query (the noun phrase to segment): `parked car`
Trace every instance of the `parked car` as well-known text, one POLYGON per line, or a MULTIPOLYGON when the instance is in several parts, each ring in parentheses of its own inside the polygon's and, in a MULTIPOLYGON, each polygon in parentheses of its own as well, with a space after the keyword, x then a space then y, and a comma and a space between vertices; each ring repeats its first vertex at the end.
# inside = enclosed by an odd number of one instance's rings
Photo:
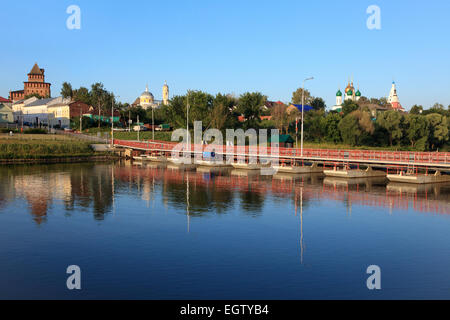
POLYGON ((133 131, 146 131, 149 129, 143 125, 136 125, 134 126, 133 127, 133 131))

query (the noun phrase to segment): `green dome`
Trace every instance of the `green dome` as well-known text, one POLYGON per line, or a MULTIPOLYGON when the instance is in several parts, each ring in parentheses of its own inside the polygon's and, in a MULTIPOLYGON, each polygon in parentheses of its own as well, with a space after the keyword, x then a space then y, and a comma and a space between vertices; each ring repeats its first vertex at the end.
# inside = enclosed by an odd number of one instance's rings
POLYGON ((336 95, 337 96, 342 96, 342 92, 339 90, 336 95))
POLYGON ((361 92, 359 90, 356 92, 356 96, 360 97, 361 96, 361 92))
POLYGON ((352 96, 353 94, 352 90, 348 90, 347 92, 347 96, 352 96))

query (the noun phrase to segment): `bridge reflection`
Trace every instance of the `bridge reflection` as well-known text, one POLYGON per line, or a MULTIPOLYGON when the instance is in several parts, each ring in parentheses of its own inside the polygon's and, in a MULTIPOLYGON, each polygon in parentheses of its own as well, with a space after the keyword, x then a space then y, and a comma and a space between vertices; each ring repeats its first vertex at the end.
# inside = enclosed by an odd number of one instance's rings
POLYGON ((271 201, 288 201, 296 206, 296 212, 305 210, 314 201, 334 201, 343 203, 350 208, 355 205, 382 208, 390 210, 407 210, 435 214, 450 214, 450 184, 422 185, 407 185, 388 183, 384 179, 343 180, 332 178, 325 178, 319 174, 300 175, 278 174, 273 177, 259 175, 258 171, 218 170, 202 172, 178 170, 155 164, 141 166, 127 162, 119 164, 83 164, 20 166, 4 166, 0 168, 0 214, 13 204, 16 199, 23 199, 29 205, 27 210, 38 224, 45 222, 48 214, 55 205, 62 206, 66 217, 76 212, 92 212, 94 219, 101 220, 116 210, 118 195, 130 195, 131 199, 142 200, 148 207, 159 196, 164 207, 178 213, 187 214, 189 223, 191 217, 199 217, 214 214, 219 215, 227 213, 234 209, 241 214, 256 218, 262 214, 265 202, 270 197, 271 201))
MULTIPOLYGON (((254 209, 262 206, 265 196, 270 195, 277 198, 288 198, 295 200, 301 187, 305 202, 313 200, 330 200, 342 202, 348 205, 357 205, 404 210, 412 210, 425 213, 450 214, 450 184, 419 185, 388 183, 385 178, 352 179, 352 180, 324 177, 320 174, 295 175, 287 174, 278 174, 273 177, 269 176, 261 176, 258 171, 223 170, 215 173, 188 171, 161 168, 161 165, 139 166, 129 164, 114 169, 116 178, 122 182, 129 181, 145 185, 145 181, 151 180, 162 184, 167 187, 163 189, 170 193, 168 186, 174 189, 176 185, 184 185, 188 178, 191 184, 192 192, 199 191, 201 195, 199 199, 212 200, 211 204, 218 204, 217 191, 221 196, 222 200, 226 202, 238 194, 241 199, 247 199, 254 209)), ((180 201, 179 194, 174 198, 176 202, 180 201)), ((144 192, 141 197, 149 197, 144 192)), ((244 202, 243 211, 247 208, 244 202)), ((193 207, 195 213, 195 206, 194 202, 193 207)))

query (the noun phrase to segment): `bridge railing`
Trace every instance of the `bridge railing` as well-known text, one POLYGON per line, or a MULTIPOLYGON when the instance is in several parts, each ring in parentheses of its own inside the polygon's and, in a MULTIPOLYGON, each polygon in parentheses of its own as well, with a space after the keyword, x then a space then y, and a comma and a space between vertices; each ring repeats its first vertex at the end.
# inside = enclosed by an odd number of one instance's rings
MULTIPOLYGON (((234 155, 247 156, 254 156, 258 154, 276 155, 281 158, 290 158, 318 160, 355 161, 372 161, 394 163, 398 162, 416 164, 450 164, 450 152, 419 152, 397 151, 367 150, 316 149, 303 149, 303 157, 300 149, 290 148, 278 148, 278 154, 276 148, 266 147, 240 147, 234 146, 234 155)), ((159 141, 153 140, 143 141, 115 140, 114 144, 119 146, 145 150, 170 151, 179 143, 175 142, 159 141)), ((221 151, 219 146, 216 149, 216 153, 226 155, 230 147, 224 145, 221 151)), ((205 146, 190 144, 190 151, 204 150, 205 146)))

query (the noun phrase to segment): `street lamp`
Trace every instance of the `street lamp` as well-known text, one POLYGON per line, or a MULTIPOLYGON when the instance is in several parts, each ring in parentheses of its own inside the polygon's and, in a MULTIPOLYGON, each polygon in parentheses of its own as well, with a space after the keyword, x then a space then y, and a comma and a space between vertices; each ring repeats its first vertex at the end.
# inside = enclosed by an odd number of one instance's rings
MULTIPOLYGON (((115 98, 116 97, 112 96, 111 117, 111 147, 114 147, 114 115, 114 104, 115 98)), ((118 99, 121 96, 117 96, 118 99)))
POLYGON ((189 134, 189 107, 190 109, 189 102, 189 97, 190 91, 188 91, 187 98, 187 109, 186 113, 187 121, 187 134, 186 138, 187 148, 186 147, 187 152, 190 152, 190 140, 188 144, 189 134))
POLYGON ((303 158, 303 144, 304 136, 303 138, 304 126, 304 92, 305 82, 314 79, 314 77, 309 77, 311 78, 307 78, 303 81, 302 92, 302 109, 301 126, 301 155, 303 158))
POLYGON ((153 142, 155 140, 154 133, 155 129, 154 131, 154 106, 150 107, 152 108, 152 138, 153 142))

